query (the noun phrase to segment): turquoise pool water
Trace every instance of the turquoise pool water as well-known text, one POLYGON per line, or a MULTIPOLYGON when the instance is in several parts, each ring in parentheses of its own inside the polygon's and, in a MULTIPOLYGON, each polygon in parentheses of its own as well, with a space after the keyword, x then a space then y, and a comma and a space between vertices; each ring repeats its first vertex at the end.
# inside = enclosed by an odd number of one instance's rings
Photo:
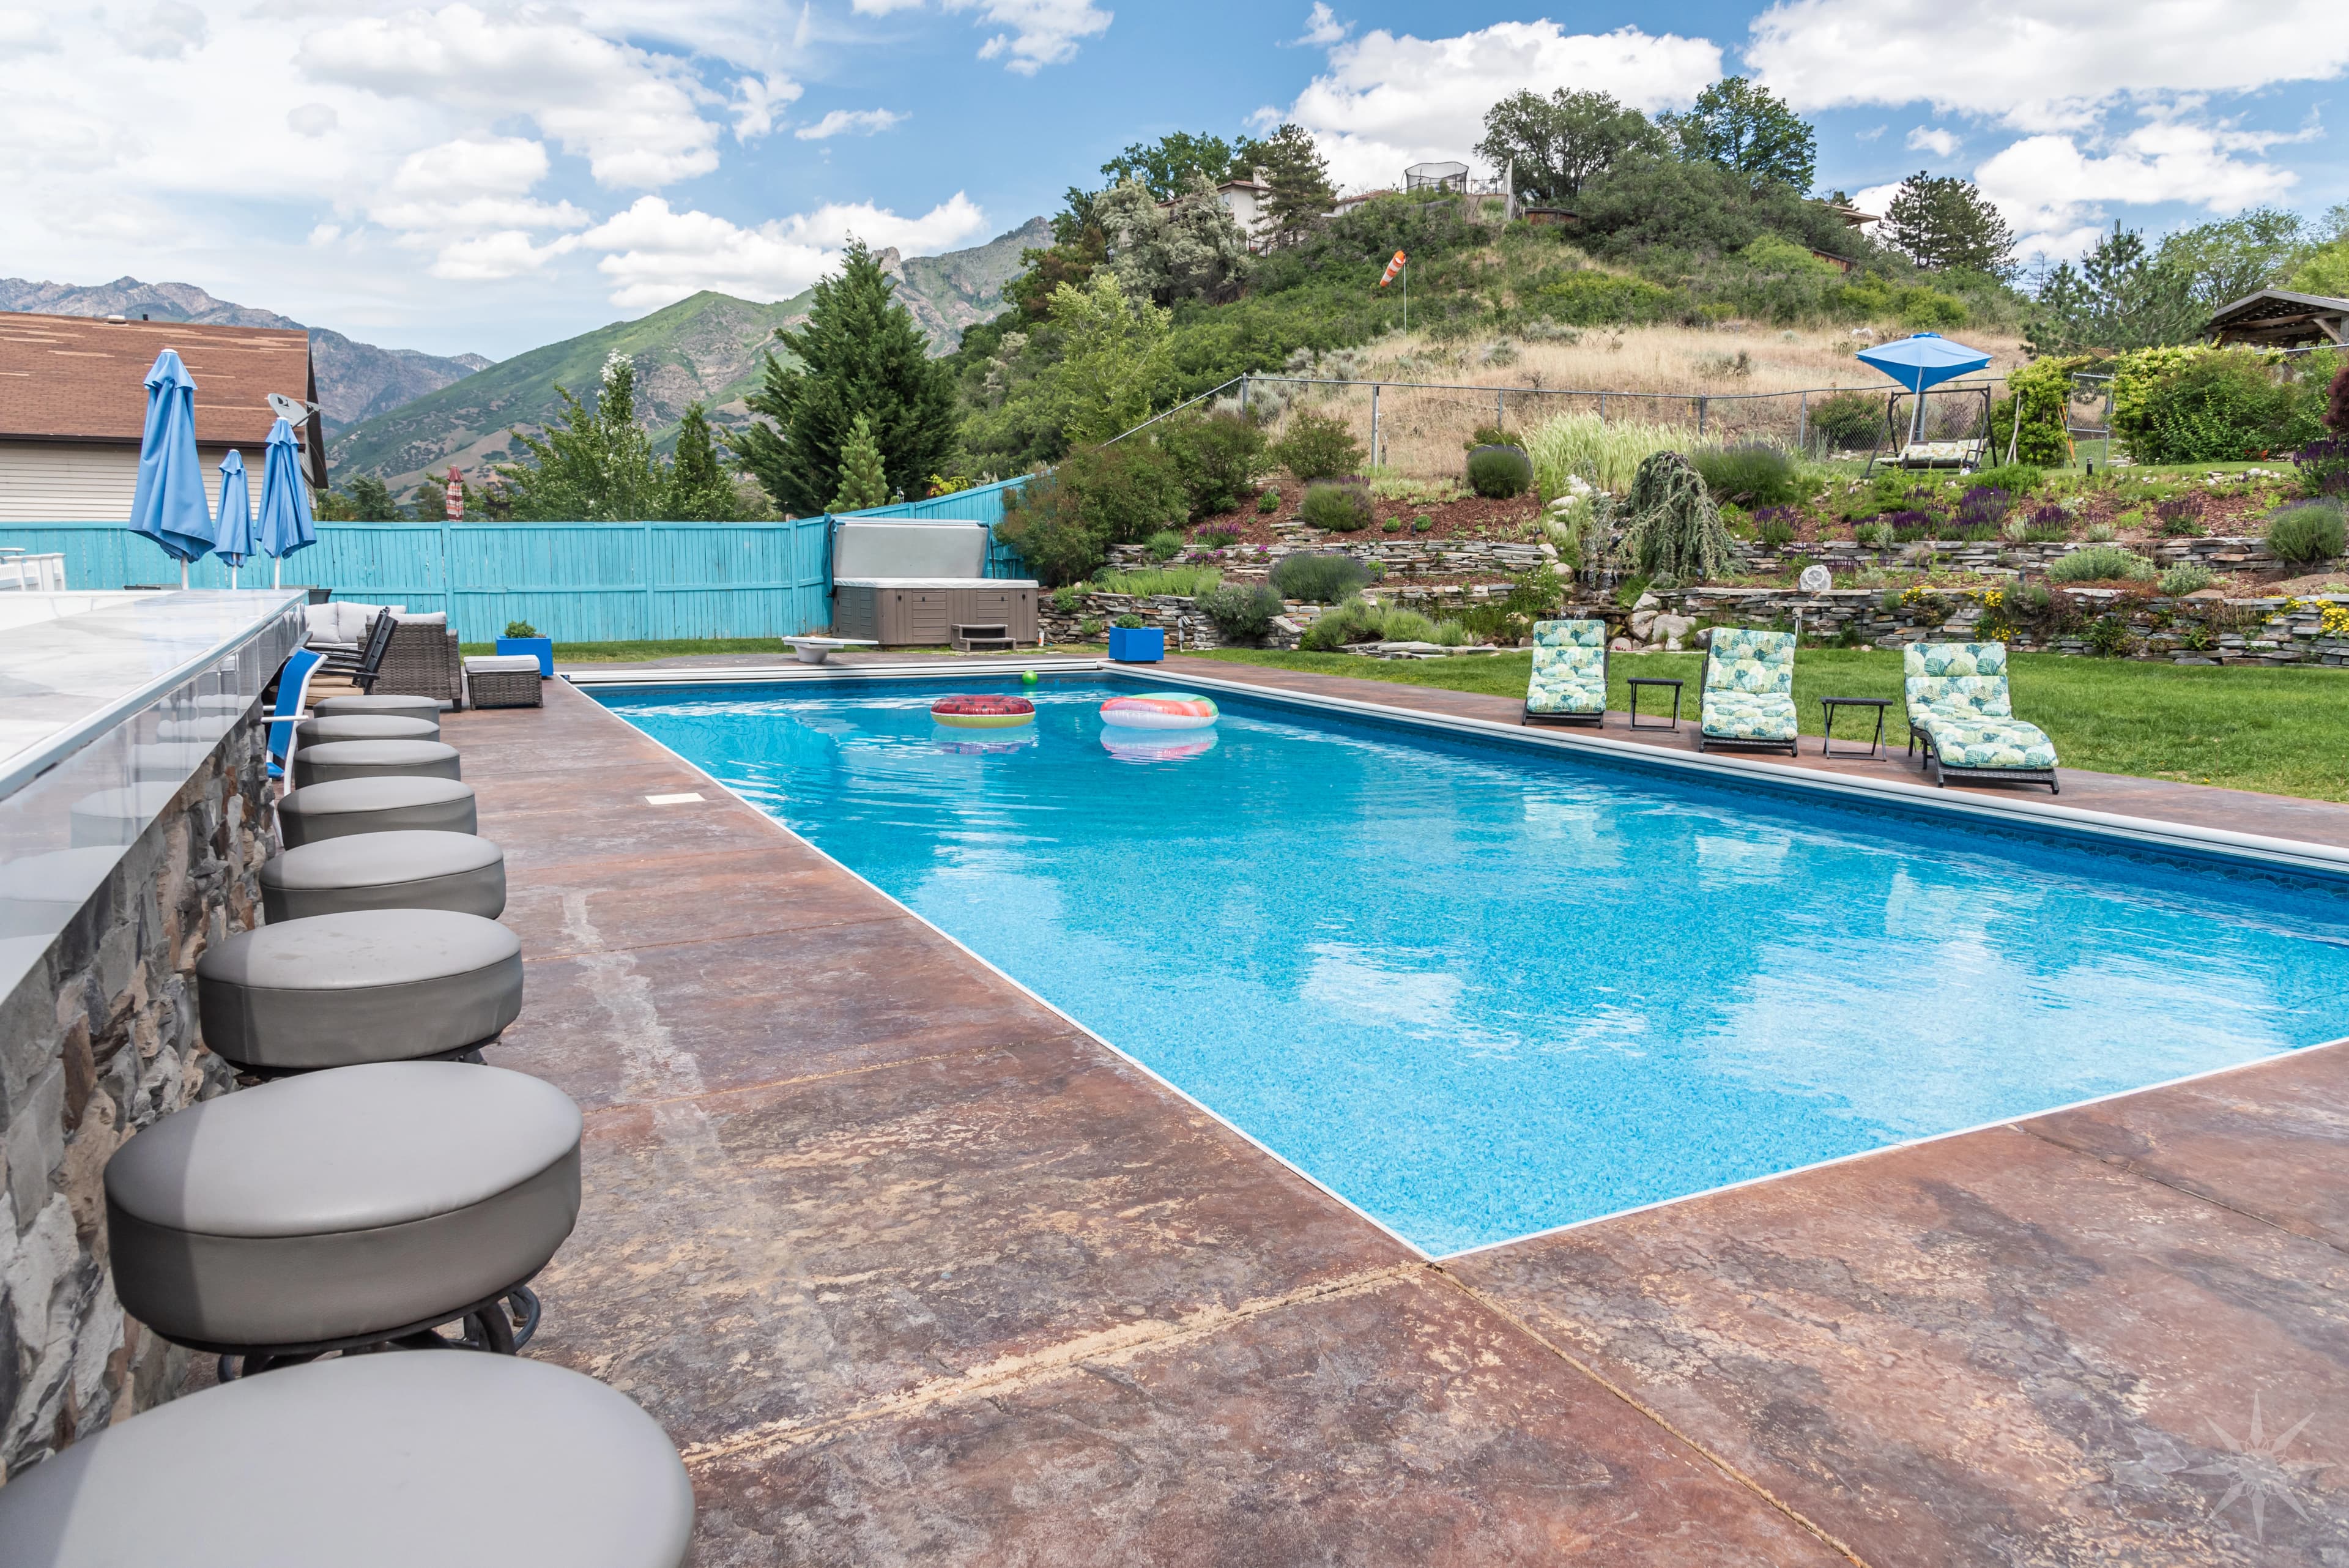
POLYGON ((1206 750, 1195 736, 1162 736, 1123 754, 1105 748, 1097 705, 1131 683, 1074 677, 1037 687, 1038 724, 1010 740, 936 729, 926 711, 935 696, 1015 686, 859 682, 600 693, 606 703, 1350 1201, 1432 1253, 1444 1254, 1733 1182, 2349 1035, 2349 890, 2343 886, 1814 798, 1232 698, 1206 750))

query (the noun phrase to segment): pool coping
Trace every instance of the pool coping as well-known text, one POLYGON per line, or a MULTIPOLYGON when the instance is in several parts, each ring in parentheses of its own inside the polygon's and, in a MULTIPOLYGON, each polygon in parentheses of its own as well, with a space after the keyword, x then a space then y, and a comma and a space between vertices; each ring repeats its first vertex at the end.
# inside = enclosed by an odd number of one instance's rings
MULTIPOLYGON (((1878 1158, 2349 1045, 2349 1036, 2289 1048, 2175 1077, 1867 1148, 1455 1250, 1435 1252, 1413 1241, 1139 1058, 1105 1037, 743 794, 621 713, 597 702, 598 707, 767 823, 945 940, 976 964, 1360 1218, 1423 1262, 1435 1265, 1864 1159, 1878 1158)), ((1493 722, 1416 712, 1340 698, 1314 699, 1281 692, 1306 706, 1329 706, 1382 719, 1393 714, 1532 742, 1596 742, 1635 761, 1674 758, 1630 742, 1526 730, 1493 722)), ((939 663, 916 666, 863 667, 856 679, 935 679, 940 672, 987 679, 1001 673, 939 663)), ((1980 803, 1899 781, 1827 780, 1820 782, 1896 787, 1942 805, 2048 805, 2033 801, 1980 803)), ((2349 850, 2169 824, 2183 831, 2295 846, 2336 857, 2341 868, 2331 873, 2349 880, 2349 850)), ((1678 757, 1682 763, 1734 763, 1737 774, 1775 782, 1792 772, 1742 758, 1699 754, 1678 757)), ((1140 680, 1138 673, 1103 660, 1037 670, 1039 673, 1107 673, 1140 680)), ((835 679, 852 667, 802 667, 790 678, 801 681, 835 679)), ((730 670, 723 679, 689 684, 773 684, 766 671, 743 678, 730 670)), ((1237 695, 1257 696, 1263 688, 1208 680, 1191 683, 1224 686, 1237 695)), ((618 686, 665 686, 678 683, 663 680, 623 679, 591 683, 618 686)), ((2145 820, 2070 809, 2074 815, 2123 823, 2145 820)))

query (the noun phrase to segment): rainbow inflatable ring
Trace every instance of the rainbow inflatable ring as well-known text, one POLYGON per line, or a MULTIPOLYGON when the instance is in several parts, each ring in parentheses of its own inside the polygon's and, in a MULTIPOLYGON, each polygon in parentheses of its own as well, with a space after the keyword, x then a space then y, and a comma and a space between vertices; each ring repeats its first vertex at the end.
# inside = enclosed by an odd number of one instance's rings
POLYGON ((1203 695, 1177 692, 1154 692, 1114 697, 1103 702, 1100 711, 1102 722, 1108 725, 1133 729, 1174 731, 1204 729, 1214 724, 1219 716, 1216 702, 1203 695))
POLYGON ((978 730, 1006 729, 1033 724, 1035 712, 1033 703, 1025 698, 997 695, 960 695, 940 698, 931 705, 930 712, 935 723, 953 728, 978 730))

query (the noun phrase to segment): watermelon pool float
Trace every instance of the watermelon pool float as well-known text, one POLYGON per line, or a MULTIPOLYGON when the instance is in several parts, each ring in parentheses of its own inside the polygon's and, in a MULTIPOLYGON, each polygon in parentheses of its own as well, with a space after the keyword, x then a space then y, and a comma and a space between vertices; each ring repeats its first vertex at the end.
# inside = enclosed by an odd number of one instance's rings
POLYGON ((1030 700, 1014 696, 988 695, 958 695, 940 698, 931 705, 930 712, 936 723, 956 729, 988 730, 1008 729, 1033 724, 1035 710, 1030 700))
POLYGON ((1204 729, 1216 723, 1219 712, 1213 700, 1195 693, 1156 692, 1110 698, 1101 705, 1101 717, 1106 725, 1133 729, 1172 731, 1204 729))

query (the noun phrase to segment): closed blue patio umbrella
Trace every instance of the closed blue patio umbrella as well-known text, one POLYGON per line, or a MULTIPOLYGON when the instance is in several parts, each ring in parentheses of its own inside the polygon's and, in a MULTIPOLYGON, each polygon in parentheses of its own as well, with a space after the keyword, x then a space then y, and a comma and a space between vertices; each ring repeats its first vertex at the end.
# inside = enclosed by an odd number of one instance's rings
POLYGON ((230 450, 219 466, 221 481, 214 552, 230 566, 232 589, 237 587, 238 568, 257 549, 248 477, 239 451, 230 450))
POLYGON ((162 349, 144 379, 148 402, 130 520, 132 529, 152 537, 181 564, 181 587, 187 586, 187 564, 212 549, 215 535, 196 445, 192 400, 195 384, 175 350, 162 349))
POLYGON ((316 542, 316 535, 309 498, 300 472, 295 439, 291 424, 282 417, 274 421, 268 434, 257 527, 258 547, 274 557, 273 586, 281 586, 283 558, 316 542))
POLYGON ((1922 393, 1932 386, 1988 366, 1992 355, 1930 332, 1919 332, 1910 337, 1858 352, 1857 357, 1917 395, 1911 434, 1912 443, 1921 435, 1922 393))

